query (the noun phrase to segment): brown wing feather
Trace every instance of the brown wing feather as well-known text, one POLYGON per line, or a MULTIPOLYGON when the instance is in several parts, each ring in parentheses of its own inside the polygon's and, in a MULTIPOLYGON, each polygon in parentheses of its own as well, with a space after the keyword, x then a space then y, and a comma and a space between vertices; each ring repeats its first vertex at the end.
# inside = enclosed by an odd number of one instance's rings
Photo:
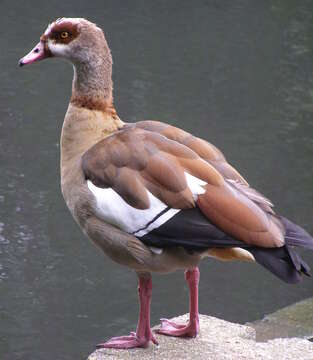
POLYGON ((236 189, 225 183, 222 187, 214 188, 210 185, 206 185, 206 192, 198 197, 197 204, 203 213, 217 226, 225 232, 249 244, 264 247, 279 247, 284 245, 284 231, 282 226, 278 219, 273 215, 265 212, 255 203, 236 189))
POLYGON ((178 142, 193 150, 200 158, 206 161, 210 164, 223 176, 225 180, 232 182, 237 188, 239 190, 250 199, 255 202, 265 211, 274 214, 273 205, 266 197, 254 189, 250 188, 248 183, 239 172, 230 165, 221 151, 212 144, 189 133, 176 127, 163 123, 155 121, 142 121, 135 124, 137 127, 162 134, 168 138, 178 142))
POLYGON ((223 161, 224 158, 217 149, 201 140, 190 139, 190 135, 181 130, 171 127, 160 123, 148 122, 128 126, 111 136, 99 142, 85 153, 83 157, 82 165, 85 176, 97 186, 102 188, 111 187, 130 205, 139 209, 149 209, 149 202, 148 191, 170 207, 184 209, 198 206, 211 222, 227 233, 247 243, 267 247, 281 246, 284 242, 283 229, 277 218, 258 204, 263 202, 270 208, 269 200, 264 201, 261 195, 239 180, 237 176, 227 181, 211 163, 213 161, 223 161), (204 194, 195 197, 187 185, 185 171, 207 183, 204 194), (196 143, 200 144, 196 152, 196 143), (205 158, 210 157, 211 162, 205 158))
POLYGON ((188 148, 161 135, 133 127, 129 127, 120 131, 96 144, 83 155, 82 166, 86 178, 91 180, 95 185, 102 188, 111 187, 130 205, 139 209, 149 208, 149 202, 147 190, 171 207, 188 208, 195 206, 193 196, 187 185, 183 168, 179 160, 196 159, 198 156, 188 148))
POLYGON ((227 162, 222 152, 212 144, 189 133, 183 130, 173 126, 155 121, 143 121, 136 123, 137 127, 150 131, 156 132, 163 135, 170 139, 178 142, 186 146, 194 151, 199 157, 208 162, 214 167, 218 170, 223 177, 238 181, 241 183, 248 185, 247 181, 229 164, 227 162))

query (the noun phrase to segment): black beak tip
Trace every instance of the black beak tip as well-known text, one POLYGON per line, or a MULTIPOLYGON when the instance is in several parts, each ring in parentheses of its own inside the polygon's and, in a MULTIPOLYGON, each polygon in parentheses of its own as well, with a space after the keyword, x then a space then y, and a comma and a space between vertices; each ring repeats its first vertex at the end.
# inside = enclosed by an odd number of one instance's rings
POLYGON ((24 66, 23 60, 21 60, 23 59, 19 60, 18 64, 20 67, 24 66))

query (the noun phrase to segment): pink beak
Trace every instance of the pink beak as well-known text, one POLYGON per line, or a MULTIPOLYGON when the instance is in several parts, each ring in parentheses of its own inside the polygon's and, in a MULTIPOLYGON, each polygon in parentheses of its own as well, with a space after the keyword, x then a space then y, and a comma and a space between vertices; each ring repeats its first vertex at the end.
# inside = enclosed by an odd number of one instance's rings
POLYGON ((50 51, 46 48, 45 43, 42 41, 40 41, 29 53, 19 60, 19 66, 24 66, 22 65, 30 64, 43 59, 51 56, 51 55, 50 51))

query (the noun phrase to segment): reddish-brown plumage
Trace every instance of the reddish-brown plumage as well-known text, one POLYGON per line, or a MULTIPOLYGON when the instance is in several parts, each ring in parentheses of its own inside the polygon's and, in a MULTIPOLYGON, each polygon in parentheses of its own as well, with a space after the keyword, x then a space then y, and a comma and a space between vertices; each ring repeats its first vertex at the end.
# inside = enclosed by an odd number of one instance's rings
POLYGON ((146 189, 159 198, 169 206, 181 208, 188 208, 194 206, 194 202, 192 194, 188 188, 184 174, 184 168, 179 162, 188 159, 196 160, 197 156, 194 152, 182 145, 174 142, 158 134, 143 130, 134 126, 127 126, 112 137, 107 138, 97 144, 84 154, 82 164, 86 177, 92 180, 97 186, 104 187, 111 186, 128 203, 137 208, 149 208, 149 204, 146 189))
POLYGON ((173 126, 164 123, 153 121, 142 121, 137 123, 136 122, 136 126, 150 131, 160 133, 168 138, 186 146, 194 151, 199 157, 208 162, 215 168, 220 172, 223 177, 238 181, 243 184, 249 185, 246 181, 226 160, 222 152, 218 149, 212 144, 202 139, 198 138, 183 130, 173 126))
POLYGON ((254 202, 244 195, 239 193, 238 191, 227 184, 222 187, 213 187, 207 184, 205 193, 199 196, 197 204, 201 210, 208 218, 212 222, 226 233, 249 244, 264 247, 276 247, 283 246, 284 242, 284 233, 282 227, 273 215, 265 212, 254 202))
POLYGON ((74 94, 73 94, 70 101, 73 105, 81 108, 85 108, 91 110, 101 111, 104 112, 113 117, 116 117, 117 115, 115 108, 114 108, 112 100, 108 99, 100 98, 96 98, 85 95, 86 96, 81 96, 74 94))

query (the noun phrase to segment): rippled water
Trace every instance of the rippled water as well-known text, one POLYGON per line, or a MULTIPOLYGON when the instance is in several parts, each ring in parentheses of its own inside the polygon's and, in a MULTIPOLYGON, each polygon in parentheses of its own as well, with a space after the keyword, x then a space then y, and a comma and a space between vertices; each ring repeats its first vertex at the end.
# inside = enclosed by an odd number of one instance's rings
MULTIPOLYGON (((67 64, 53 59, 21 70, 17 68, 17 60, 33 47, 49 21, 60 16, 83 16, 95 21, 104 29, 113 54, 114 62, 115 104, 122 120, 159 119, 181 127, 215 143, 251 184, 272 199, 279 211, 313 232, 313 75, 313 2, 308 0, 230 1, 134 1, 113 0, 86 2, 78 0, 60 3, 54 0, 44 3, 33 0, 21 3, 4 0, 0 2, 0 85, 0 152, 1 166, 0 189, 0 358, 4 360, 66 360, 86 358, 96 343, 114 335, 124 334, 135 328, 137 319, 136 275, 105 258, 82 234, 73 221, 63 202, 59 187, 59 135, 71 88, 72 68, 67 64)), ((258 266, 238 263, 226 264, 210 260, 201 265, 200 312, 239 322, 251 321, 290 303, 313 295, 313 281, 309 279, 296 286, 286 285, 258 266)), ((173 316, 187 311, 188 293, 181 272, 165 276, 155 276, 152 310, 153 324, 162 316, 173 316)), ((305 253, 304 257, 313 268, 313 254, 305 253)))

